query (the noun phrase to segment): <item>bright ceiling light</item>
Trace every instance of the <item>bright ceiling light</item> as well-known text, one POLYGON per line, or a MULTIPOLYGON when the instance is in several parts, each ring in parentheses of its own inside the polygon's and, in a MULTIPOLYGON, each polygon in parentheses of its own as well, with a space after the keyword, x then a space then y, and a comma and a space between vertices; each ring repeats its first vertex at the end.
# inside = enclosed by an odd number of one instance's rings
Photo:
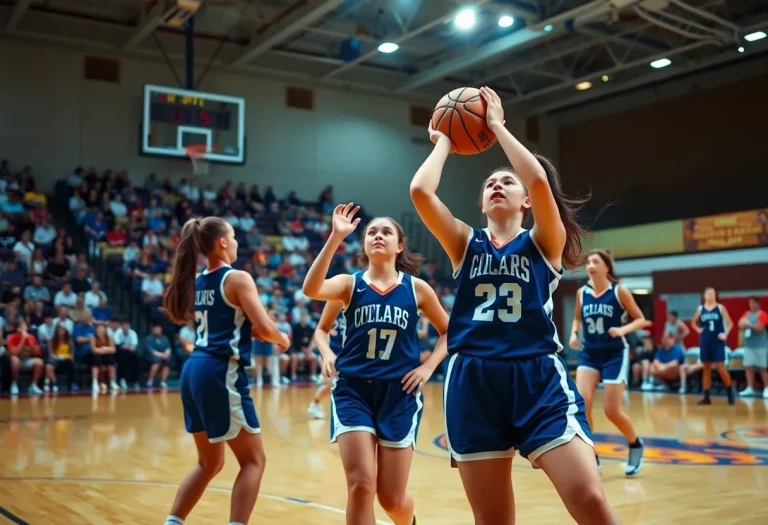
POLYGON ((549 32, 553 30, 553 25, 549 24, 545 26, 544 29, 545 32, 549 32))
POLYGON ((575 88, 580 91, 586 90, 591 88, 593 84, 589 81, 584 81, 575 85, 575 88))
POLYGON ((383 42, 378 46, 378 50, 383 53, 389 54, 394 52, 398 50, 400 46, 396 43, 390 42, 383 42))
POLYGON ((766 38, 766 33, 762 31, 758 31, 745 35, 744 39, 749 42, 752 42, 766 38))
POLYGON ((745 52, 745 48, 740 46, 737 50, 739 53, 743 53, 745 52))
POLYGON ((672 61, 667 58, 661 58, 650 63, 650 66, 656 69, 658 69, 666 67, 670 65, 672 61))
POLYGON ((465 8, 458 12, 454 20, 455 25, 460 29, 465 30, 471 29, 475 25, 476 21, 476 15, 474 9, 470 8, 465 8))
POLYGON ((509 27, 514 23, 514 19, 513 17, 508 15, 505 15, 500 17, 498 24, 500 27, 505 28, 509 27))

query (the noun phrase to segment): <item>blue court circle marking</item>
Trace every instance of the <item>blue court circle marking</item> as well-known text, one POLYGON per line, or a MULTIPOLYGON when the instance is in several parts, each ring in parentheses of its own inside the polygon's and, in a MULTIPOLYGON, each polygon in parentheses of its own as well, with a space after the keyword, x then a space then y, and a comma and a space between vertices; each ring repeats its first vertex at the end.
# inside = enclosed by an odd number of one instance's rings
MULTIPOLYGON (((81 483, 81 484, 92 483, 118 485, 131 485, 165 487, 178 487, 179 483, 155 481, 131 480, 103 478, 71 478, 41 477, 21 477, 1 476, 0 481, 46 482, 81 483)), ((276 501, 285 502, 314 508, 320 510, 344 516, 346 510, 300 498, 283 496, 260 492, 258 497, 276 501)), ((209 485, 205 490, 223 493, 231 493, 233 488, 214 486, 209 485)), ((377 525, 392 525, 387 521, 376 519, 377 525)))

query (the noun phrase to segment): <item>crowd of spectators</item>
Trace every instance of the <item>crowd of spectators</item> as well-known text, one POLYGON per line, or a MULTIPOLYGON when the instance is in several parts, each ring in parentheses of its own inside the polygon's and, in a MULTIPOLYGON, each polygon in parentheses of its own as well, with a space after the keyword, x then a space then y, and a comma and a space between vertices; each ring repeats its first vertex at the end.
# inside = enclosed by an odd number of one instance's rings
MULTIPOLYGON (((29 166, 13 174, 5 162, 0 184, 0 245, 3 251, 1 345, 7 348, 0 362, 6 367, 2 375, 11 394, 17 394, 19 372, 32 371, 30 394, 56 389, 63 378, 70 390, 78 390, 82 374, 90 373, 93 393, 137 386, 165 385, 171 369, 178 370, 194 343, 194 325, 179 328, 169 324, 162 310, 162 298, 168 279, 173 251, 179 243, 181 225, 191 217, 213 215, 225 218, 234 227, 240 247, 236 266, 253 274, 265 307, 283 329, 293 334, 294 346, 281 358, 271 349, 267 365, 254 368, 255 383, 262 385, 266 375, 276 387, 302 380, 319 381, 319 368, 310 340, 323 305, 304 297, 301 287, 306 271, 330 233, 330 215, 335 205, 332 186, 324 189, 315 201, 301 201, 295 191, 279 199, 272 189, 228 182, 216 190, 210 183, 201 188, 192 177, 174 184, 151 173, 141 185, 133 185, 125 172, 77 168, 60 181, 58 194, 85 242, 80 247, 64 229, 52 227, 47 208, 48 197, 37 190, 29 166), (106 258, 119 261, 119 277, 151 322, 151 333, 138 333, 112 306, 92 268, 93 261, 106 258), (10 335, 25 334, 20 343, 10 335)), ((360 239, 352 234, 334 257, 331 273, 359 271, 360 239)), ((447 308, 454 302, 448 279, 440 279, 435 264, 424 264, 423 275, 442 295, 447 308)), ((425 349, 435 342, 434 333, 424 328, 422 336, 425 349)), ((362 209, 363 224, 368 220, 362 209)))

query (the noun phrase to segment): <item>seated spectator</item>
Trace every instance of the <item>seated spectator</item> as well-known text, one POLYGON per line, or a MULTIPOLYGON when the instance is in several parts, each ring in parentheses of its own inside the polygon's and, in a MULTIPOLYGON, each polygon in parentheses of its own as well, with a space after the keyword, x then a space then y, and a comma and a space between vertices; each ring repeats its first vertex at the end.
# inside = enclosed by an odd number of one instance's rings
POLYGON ((70 335, 63 325, 59 325, 49 343, 49 356, 46 368, 47 382, 51 387, 45 386, 54 392, 58 392, 57 378, 57 374, 66 374, 68 387, 70 391, 75 391, 79 390, 76 378, 76 367, 74 362, 73 347, 70 335))
POLYGON ((307 362, 308 374, 311 380, 315 381, 319 380, 317 364, 317 357, 313 351, 313 343, 314 329, 309 323, 308 313, 304 310, 300 314, 298 321, 293 324, 291 328, 292 338, 292 343, 289 353, 289 368, 291 381, 297 381, 297 370, 299 362, 303 361, 307 362))
POLYGON ((84 294, 91 290, 90 278, 87 277, 86 269, 82 268, 77 268, 75 273, 75 277, 71 280, 72 290, 77 294, 84 294))
MULTIPOLYGON (((61 282, 70 279, 70 274, 69 265, 66 260, 63 252, 57 252, 54 256, 52 261, 48 262, 45 270, 44 277, 49 280, 61 282)), ((70 289, 71 291, 71 284, 70 289)))
POLYGON ((759 372, 763 387, 762 397, 768 400, 768 333, 765 328, 768 324, 768 313, 761 309, 759 299, 755 297, 749 297, 749 308, 742 316, 738 322, 738 328, 743 330, 744 364, 747 387, 738 394, 742 396, 758 396, 762 394, 755 388, 755 370, 759 372))
POLYGON ((111 320, 112 316, 112 310, 107 306, 105 301, 102 298, 97 306, 91 310, 92 315, 93 319, 95 325, 103 325, 107 326, 111 320))
POLYGON ((142 294, 145 304, 152 305, 156 305, 160 303, 163 297, 164 287, 159 275, 153 273, 149 278, 143 279, 141 286, 142 294))
POLYGON ((109 208, 118 223, 123 221, 127 217, 128 210, 125 204, 122 200, 122 196, 120 193, 116 193, 111 199, 109 204, 109 208))
POLYGON ((27 322, 22 319, 18 321, 16 328, 16 332, 7 337, 7 349, 10 355, 11 373, 11 380, 10 395, 18 395, 19 391, 18 386, 18 378, 21 370, 32 370, 32 383, 29 388, 29 394, 41 394, 44 392, 39 388, 38 383, 41 378, 43 371, 43 364, 42 353, 38 342, 34 335, 28 332, 27 322))
POLYGON ((23 200, 25 204, 32 205, 39 205, 44 207, 47 206, 47 198, 45 194, 39 190, 38 186, 34 186, 34 187, 25 193, 23 200))
POLYGON ((74 322, 70 315, 69 308, 65 305, 58 307, 58 315, 53 321, 53 328, 55 329, 59 324, 63 325, 68 332, 72 335, 74 327, 74 322))
MULTIPOLYGON (((43 350, 50 350, 49 342, 55 333, 55 327, 53 321, 53 316, 49 313, 45 313, 43 317, 43 323, 37 328, 37 338, 40 345, 43 350)), ((62 328, 66 331, 66 326, 62 328)))
POLYGON ((28 267, 35 249, 35 245, 31 240, 30 232, 28 230, 22 232, 20 240, 13 246, 13 251, 17 261, 23 264, 24 269, 28 267))
POLYGON ((674 334, 668 333, 663 336, 662 345, 656 352, 654 360, 650 366, 650 372, 657 385, 664 383, 668 384, 680 381, 680 393, 685 393, 686 389, 686 381, 685 356, 683 349, 676 342, 676 338, 674 334))
POLYGON ((32 283, 25 288, 24 293, 24 297, 25 301, 34 302, 40 302, 49 303, 51 299, 49 290, 43 284, 41 276, 35 275, 33 278, 32 283))
POLYGON ((92 309, 98 306, 102 301, 106 304, 107 300, 107 296, 104 292, 100 290, 100 283, 97 281, 93 281, 89 291, 85 293, 84 298, 84 302, 85 306, 92 309))
POLYGON ((36 245, 40 246, 49 247, 55 239, 57 235, 56 229, 51 225, 49 220, 45 219, 39 224, 35 228, 32 240, 36 245))
POLYGON ((124 228, 120 224, 116 224, 106 235, 106 239, 110 246, 115 247, 122 247, 126 245, 127 239, 127 234, 124 228))
POLYGON ((151 365, 150 367, 147 388, 152 388, 158 371, 161 373, 161 379, 160 386, 167 389, 167 378, 169 373, 171 352, 171 345, 169 339, 162 333, 162 324, 155 324, 152 328, 151 333, 145 338, 146 356, 151 365))
POLYGON ((110 383, 110 389, 114 392, 119 389, 116 380, 115 356, 116 352, 114 343, 107 333, 106 326, 102 324, 96 326, 94 333, 90 339, 90 360, 92 383, 92 393, 98 393, 100 389, 102 394, 107 392, 107 384, 103 381, 99 383, 99 376, 100 372, 105 374, 109 377, 110 383))
POLYGON ((2 230, 0 230, 0 248, 9 249, 13 249, 13 248, 19 239, 14 222, 9 222, 7 218, 2 215, 2 211, 0 209, 0 217, 2 217, 3 222, 8 225, 2 230))
POLYGON ((640 385, 642 390, 653 390, 653 385, 650 375, 650 365, 655 357, 655 351, 652 337, 647 336, 643 338, 641 347, 631 350, 630 360, 631 364, 632 385, 640 385))
POLYGON ((681 320, 679 318, 677 311, 670 311, 664 327, 664 334, 672 334, 674 337, 677 344, 685 351, 685 347, 683 341, 690 334, 690 330, 686 324, 681 320))
POLYGON ((129 322, 124 320, 115 332, 113 337, 117 352, 118 372, 120 387, 125 390, 131 385, 138 389, 139 383, 140 360, 138 352, 138 337, 136 333, 130 326, 129 322))
POLYGON ((84 294, 79 294, 74 308, 71 309, 71 318, 77 323, 80 319, 87 318, 89 323, 91 323, 91 309, 84 305, 84 294))
MULTIPOLYGON (((34 334, 38 333, 39 327, 43 325, 45 321, 45 317, 44 306, 42 302, 39 301, 34 303, 32 307, 27 316, 27 325, 30 332, 34 334)), ((39 339, 38 338, 38 343, 42 344, 39 339)))
POLYGON ((95 334, 95 328, 91 322, 90 315, 85 315, 80 317, 74 325, 71 333, 71 337, 73 341, 74 354, 76 359, 90 366, 92 365, 91 352, 91 345, 92 339, 95 334))
MULTIPOLYGON (((16 263, 12 262, 5 263, 5 268, 0 275, 0 282, 12 286, 18 286, 24 283, 24 276, 23 272, 16 263)), ((1 302, 5 303, 10 302, 3 298, 1 302)))
POLYGON ((76 304, 78 296, 73 292, 71 283, 67 282, 63 282, 62 289, 58 291, 54 297, 54 306, 58 308, 62 306, 73 308, 76 304))

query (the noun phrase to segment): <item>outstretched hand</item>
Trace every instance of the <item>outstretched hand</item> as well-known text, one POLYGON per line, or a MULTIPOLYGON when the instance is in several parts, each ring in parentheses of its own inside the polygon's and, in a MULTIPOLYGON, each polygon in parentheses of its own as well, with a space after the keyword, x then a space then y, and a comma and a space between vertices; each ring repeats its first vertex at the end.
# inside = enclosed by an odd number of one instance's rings
POLYGON ((355 218, 355 214, 359 211, 360 206, 355 206, 352 202, 345 205, 338 205, 333 212, 332 221, 332 234, 342 238, 345 238, 355 230, 361 219, 359 218, 355 218))
POLYGON ((486 115, 486 121, 488 126, 491 127, 498 125, 505 125, 504 112, 500 98, 494 90, 488 87, 481 87, 479 90, 482 97, 486 102, 487 106, 486 115))
POLYGON ((456 147, 447 135, 440 131, 434 129, 431 120, 428 127, 429 137, 431 142, 436 145, 441 139, 446 141, 450 143, 450 153, 456 153, 456 147))

